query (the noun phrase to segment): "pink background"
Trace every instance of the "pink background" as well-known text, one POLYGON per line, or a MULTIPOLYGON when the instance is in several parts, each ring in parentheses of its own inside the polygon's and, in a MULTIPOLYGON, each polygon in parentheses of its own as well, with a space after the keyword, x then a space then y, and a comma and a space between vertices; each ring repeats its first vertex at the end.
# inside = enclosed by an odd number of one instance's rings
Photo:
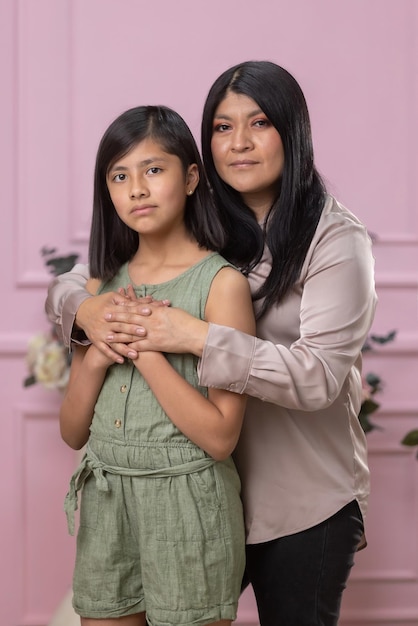
MULTIPOLYGON (((0 0, 1 91, 0 112, 1 227, 0 232, 3 300, 0 336, 1 397, 0 568, 1 626, 45 626, 71 582, 74 540, 67 536, 62 504, 75 456, 60 440, 57 421, 59 394, 36 387, 24 389, 26 345, 31 335, 48 328, 43 309, 48 276, 39 253, 43 245, 55 246, 63 253, 77 251, 85 259, 90 217, 92 169, 97 144, 108 123, 124 109, 139 104, 166 103, 181 112, 198 138, 201 110, 209 86, 222 70, 245 59, 270 59, 289 69, 302 84, 310 108, 317 162, 332 191, 379 236, 375 246, 377 287, 380 301, 373 331, 398 330, 397 342, 366 358, 365 371, 376 370, 386 383, 377 420, 383 429, 368 435, 373 486, 368 523, 369 549, 359 554, 344 602, 342 626, 418 625, 418 463, 413 452, 398 444, 404 432, 418 425, 418 160, 418 3, 414 0, 260 0, 251 3, 240 0, 163 0, 158 3, 129 0, 0 0)), ((246 594, 241 601, 239 624, 258 624, 252 594, 246 594)))

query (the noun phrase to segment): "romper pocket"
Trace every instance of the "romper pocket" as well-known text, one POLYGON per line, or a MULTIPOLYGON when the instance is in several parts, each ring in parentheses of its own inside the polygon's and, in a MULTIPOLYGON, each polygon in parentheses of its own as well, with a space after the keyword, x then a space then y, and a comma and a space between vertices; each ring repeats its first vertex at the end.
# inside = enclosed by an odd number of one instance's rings
POLYGON ((202 471, 184 475, 160 479, 161 483, 156 490, 157 495, 156 510, 156 540, 161 541, 191 541, 214 540, 225 537, 225 526, 223 506, 225 506, 225 500, 222 496, 224 490, 217 477, 213 466, 202 471))

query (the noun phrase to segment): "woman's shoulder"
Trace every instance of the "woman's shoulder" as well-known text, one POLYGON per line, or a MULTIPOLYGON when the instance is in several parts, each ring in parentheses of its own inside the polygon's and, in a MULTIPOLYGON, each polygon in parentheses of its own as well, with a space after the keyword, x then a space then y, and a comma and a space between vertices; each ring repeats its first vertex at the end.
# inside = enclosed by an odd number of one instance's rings
POLYGON ((329 226, 333 224, 338 225, 346 224, 360 227, 366 230, 365 226, 357 216, 334 197, 327 193, 323 210, 318 225, 318 229, 329 226))
POLYGON ((354 263, 360 264, 365 263, 372 263, 372 241, 365 225, 349 210, 332 196, 328 195, 315 233, 305 259, 301 274, 302 279, 308 275, 314 268, 336 265, 345 259, 350 259, 354 263))

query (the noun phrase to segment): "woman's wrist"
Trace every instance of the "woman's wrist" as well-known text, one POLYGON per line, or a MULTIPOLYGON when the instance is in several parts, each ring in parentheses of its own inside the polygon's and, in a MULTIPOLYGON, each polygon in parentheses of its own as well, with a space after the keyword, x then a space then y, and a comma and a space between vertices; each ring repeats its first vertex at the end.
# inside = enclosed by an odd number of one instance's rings
POLYGON ((203 320, 200 320, 194 317, 188 333, 188 340, 187 351, 191 353, 200 358, 202 356, 208 333, 209 329, 209 323, 203 320))

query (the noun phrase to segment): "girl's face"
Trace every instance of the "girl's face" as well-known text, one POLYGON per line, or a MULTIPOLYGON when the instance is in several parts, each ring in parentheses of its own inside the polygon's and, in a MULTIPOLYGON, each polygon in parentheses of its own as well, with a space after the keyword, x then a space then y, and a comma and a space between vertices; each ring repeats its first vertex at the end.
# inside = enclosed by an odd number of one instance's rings
POLYGON ((187 195, 195 190, 199 180, 198 166, 194 164, 190 165, 186 173, 179 158, 164 151, 159 143, 151 139, 144 139, 111 166, 107 175, 107 186, 116 211, 121 220, 133 230, 143 235, 163 235, 184 226, 184 212, 187 195))
POLYGON ((268 212, 277 194, 279 180, 282 174, 284 163, 284 151, 280 135, 254 100, 245 95, 229 92, 216 109, 213 121, 211 148, 216 171, 223 181, 239 192, 246 204, 261 218, 268 212))

